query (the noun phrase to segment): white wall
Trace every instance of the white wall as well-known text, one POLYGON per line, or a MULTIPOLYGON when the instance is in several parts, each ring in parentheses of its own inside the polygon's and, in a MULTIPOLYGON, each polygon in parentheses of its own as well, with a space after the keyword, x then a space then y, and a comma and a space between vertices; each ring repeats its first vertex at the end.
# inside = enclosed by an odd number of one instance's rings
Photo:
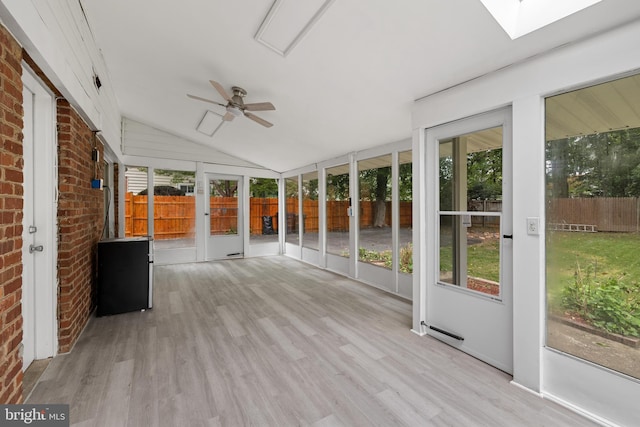
POLYGON ((264 168, 242 159, 227 154, 213 148, 198 144, 184 138, 130 119, 124 118, 122 122, 122 151, 124 155, 168 159, 192 161, 200 161, 208 163, 230 166, 237 166, 264 170, 264 168))
MULTIPOLYGON (((514 335, 514 382, 525 387, 566 404, 595 418, 623 425, 640 425, 640 411, 629 396, 640 396, 640 383, 543 347, 545 314, 544 297, 545 273, 544 244, 544 229, 539 237, 526 234, 526 217, 539 217, 544 224, 544 116, 543 101, 545 96, 616 77, 640 69, 640 22, 636 22, 589 39, 557 49, 546 54, 417 101, 413 109, 414 154, 422 148, 424 129, 509 105, 513 108, 513 145, 514 195, 513 199, 514 335), (572 381, 561 372, 569 372, 581 381, 572 381)), ((413 264, 419 267, 414 279, 414 330, 425 310, 424 292, 425 279, 420 270, 428 267, 428 262, 419 258, 413 264)), ((428 213, 418 207, 419 218, 413 220, 417 229, 414 235, 421 236, 420 227, 428 213)), ((416 254, 426 253, 425 241, 416 241, 416 254)), ((425 184, 417 182, 418 189, 423 188, 425 184)), ((416 175, 419 180, 426 179, 421 175, 416 175)))
POLYGON ((105 64, 101 54, 96 45, 78 0, 35 1, 31 0, 0 0, 0 19, 56 87, 78 112, 93 130, 100 130, 102 139, 107 143, 116 157, 121 158, 120 145, 120 112, 105 64), (99 75, 102 85, 99 91, 94 84, 94 74, 99 75))

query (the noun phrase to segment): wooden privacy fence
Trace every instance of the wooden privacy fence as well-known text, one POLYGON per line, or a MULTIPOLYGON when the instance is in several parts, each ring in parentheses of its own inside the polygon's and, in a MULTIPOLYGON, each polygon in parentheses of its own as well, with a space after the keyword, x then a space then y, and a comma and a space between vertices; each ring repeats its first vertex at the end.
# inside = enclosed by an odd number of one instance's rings
POLYGON ((213 235, 236 234, 238 227, 238 202, 236 197, 210 197, 210 214, 209 218, 210 224, 210 234, 213 235))
MULTIPOLYGON (((559 224, 583 224, 594 225, 598 231, 611 232, 640 232, 640 198, 565 198, 549 200, 547 208, 547 222, 559 224)), ((191 238, 195 237, 195 196, 154 196, 154 238, 160 240, 164 239, 191 238)), ((210 222, 212 234, 223 234, 235 231, 237 221, 236 199, 232 197, 212 197, 210 222)), ((147 196, 134 195, 128 192, 125 197, 125 236, 147 236, 147 196)), ((277 198, 250 198, 250 233, 255 234, 262 234, 262 216, 272 217, 274 230, 278 229, 278 207, 277 198)), ((327 201, 327 231, 348 231, 347 201, 327 201)), ((318 200, 304 200, 303 204, 304 231, 309 232, 317 232, 319 227, 318 218, 318 200)), ((287 221, 287 231, 296 233, 298 228, 298 200, 289 197, 286 201, 287 221)), ((360 206, 360 228, 373 227, 375 201, 361 201, 360 206)), ((401 201, 400 206, 400 226, 405 228, 412 226, 412 201, 401 201)), ((470 210, 487 211, 499 211, 502 203, 491 201, 490 205, 473 207, 469 206, 470 210)), ((391 225, 391 202, 386 202, 386 224, 391 225)), ((475 226, 475 221, 487 220, 483 217, 473 218, 475 226)))
MULTIPOLYGON (((502 200, 470 200, 467 204, 468 211, 493 212, 502 212, 502 200)), ((485 228, 486 227, 500 228, 500 217, 492 216, 481 216, 472 215, 471 220, 472 226, 485 228)))
MULTIPOLYGON (((193 238, 195 234, 195 197, 189 196, 154 196, 154 239, 160 240, 182 238, 193 238)), ((132 237, 148 235, 147 222, 147 195, 134 195, 128 191, 125 196, 125 236, 132 237)))
MULTIPOLYGON (((154 196, 154 238, 158 240, 182 238, 193 238, 195 234, 195 196, 154 196)), ((233 197, 211 197, 210 202, 210 218, 211 234, 226 234, 235 232, 237 227, 237 200, 233 197)), ((147 196, 125 193, 125 236, 144 236, 148 235, 147 222, 147 196)), ((278 198, 250 198, 250 234, 263 234, 263 217, 271 217, 274 229, 278 230, 278 198)), ((348 201, 327 201, 327 231, 347 231, 349 222, 347 214, 348 201)), ((304 232, 318 232, 319 228, 317 200, 303 200, 304 232)), ((287 232, 298 232, 298 199, 288 198, 286 202, 287 222, 287 232)), ((373 227, 374 201, 362 201, 360 205, 360 227, 373 227)), ((400 204, 400 226, 404 228, 412 226, 412 202, 403 200, 400 204)), ((386 202, 386 224, 391 225, 391 202, 386 202)))
POLYGON ((596 226, 596 231, 609 232, 640 232, 640 198, 632 197, 628 198, 558 198, 549 200, 547 207, 547 222, 555 224, 583 224, 596 226))

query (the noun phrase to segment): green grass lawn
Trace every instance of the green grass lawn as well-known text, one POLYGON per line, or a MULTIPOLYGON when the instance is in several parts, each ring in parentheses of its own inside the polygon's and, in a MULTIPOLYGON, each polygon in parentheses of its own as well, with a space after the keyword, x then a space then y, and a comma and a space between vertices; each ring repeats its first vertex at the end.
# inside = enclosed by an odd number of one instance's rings
POLYGON ((560 294, 563 287, 573 282, 577 265, 584 272, 591 264, 596 280, 604 280, 612 277, 629 284, 640 285, 640 234, 628 233, 592 233, 548 232, 547 237, 546 251, 547 263, 547 294, 549 303, 553 306, 560 303, 560 294))
MULTIPOLYGON (((500 255, 499 238, 488 238, 480 242, 467 246, 467 273, 469 276, 486 279, 497 282, 499 282, 499 259, 500 255)), ((453 250, 451 246, 440 246, 440 271, 445 271, 450 272, 452 269, 452 262, 453 250)))
MULTIPOLYGON (((599 329, 628 336, 640 337, 640 233, 605 233, 549 232, 546 236, 546 287, 548 308, 550 312, 560 316, 569 315, 580 319, 599 329)), ((467 257, 467 275, 499 282, 499 259, 500 255, 499 236, 494 232, 476 231, 468 234, 467 257)), ((452 238, 446 235, 441 239, 440 258, 441 280, 451 280, 453 249, 451 245, 452 238)), ((514 272, 517 280, 518 272, 514 272)))
MULTIPOLYGON (((559 295, 563 287, 573 281, 577 262, 584 271, 591 263, 597 280, 614 277, 630 284, 635 283, 640 285, 640 234, 628 233, 592 233, 548 232, 547 237, 547 288, 550 302, 559 301, 559 295)), ((479 243, 468 246, 468 275, 499 282, 499 239, 487 239, 479 243)), ((440 271, 451 271, 452 261, 452 246, 442 246, 440 250, 440 271)))

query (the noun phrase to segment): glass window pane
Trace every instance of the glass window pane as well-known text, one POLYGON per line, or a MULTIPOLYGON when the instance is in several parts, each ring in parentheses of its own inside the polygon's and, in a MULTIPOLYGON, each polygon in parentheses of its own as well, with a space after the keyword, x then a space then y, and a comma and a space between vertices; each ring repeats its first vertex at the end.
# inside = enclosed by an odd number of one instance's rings
POLYGON ((456 217, 449 215, 440 215, 440 228, 439 235, 440 239, 439 262, 440 267, 439 280, 440 282, 454 285, 459 285, 459 279, 453 276, 457 275, 454 268, 455 252, 455 248, 454 241, 457 241, 454 224, 456 220, 456 217))
POLYGON ((358 162, 359 174, 360 208, 359 235, 359 251, 358 258, 360 262, 365 262, 389 269, 392 269, 392 233, 391 224, 392 218, 391 167, 392 159, 391 154, 358 162))
POLYGON ((439 141, 440 239, 439 262, 440 266, 439 283, 456 286, 496 297, 500 297, 500 252, 500 213, 502 209, 502 127, 497 127, 439 141), (493 214, 481 214, 489 211, 493 214))
POLYGON ((195 172, 164 169, 154 169, 154 248, 161 249, 195 247, 195 199, 193 191, 195 180, 195 172))
POLYGON ((299 210, 299 204, 298 177, 285 178, 285 193, 286 201, 285 205, 286 215, 286 228, 285 241, 290 244, 299 245, 299 226, 298 228, 299 220, 298 214, 299 210))
POLYGON ((146 167, 126 166, 125 169, 125 237, 136 237, 148 235, 148 201, 147 197, 148 175, 148 170, 146 167))
POLYGON ((500 217, 494 216, 456 215, 440 215, 440 269, 439 282, 457 286, 494 296, 500 296, 500 217))
POLYGON ((640 86, 640 74, 553 97, 546 100, 546 246, 547 345, 562 351, 640 379, 639 351, 624 343, 640 336, 640 239, 638 224, 640 205, 640 107, 640 99, 627 96, 631 88, 640 86))
POLYGON ((413 273, 413 267, 412 220, 412 151, 408 151, 399 153, 399 229, 399 271, 403 273, 413 273))
POLYGON ((332 254, 349 257, 349 218, 348 214, 349 202, 349 164, 339 166, 327 169, 326 196, 326 202, 327 252, 332 254))
POLYGON ((238 235, 238 180, 210 180, 209 184, 210 192, 210 235, 238 235))
POLYGON ((315 171, 303 175, 302 187, 303 207, 303 240, 302 238, 303 247, 318 250, 318 236, 319 224, 318 217, 319 213, 318 206, 318 173, 315 171))
POLYGON ((249 178, 250 188, 250 243, 271 242, 278 242, 278 185, 276 179, 268 178, 249 178))
POLYGON ((454 174, 453 151, 453 141, 442 141, 439 145, 439 150, 440 154, 439 161, 439 195, 440 211, 454 211, 453 200, 453 182, 454 174))

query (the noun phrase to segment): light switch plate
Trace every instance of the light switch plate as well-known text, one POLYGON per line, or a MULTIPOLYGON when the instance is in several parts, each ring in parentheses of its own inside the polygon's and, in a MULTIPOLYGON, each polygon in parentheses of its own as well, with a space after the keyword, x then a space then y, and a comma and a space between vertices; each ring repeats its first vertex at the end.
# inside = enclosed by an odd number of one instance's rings
POLYGON ((540 234, 539 229, 540 222, 538 217, 527 217, 527 224, 526 222, 527 228, 527 234, 530 235, 538 235, 540 234))

